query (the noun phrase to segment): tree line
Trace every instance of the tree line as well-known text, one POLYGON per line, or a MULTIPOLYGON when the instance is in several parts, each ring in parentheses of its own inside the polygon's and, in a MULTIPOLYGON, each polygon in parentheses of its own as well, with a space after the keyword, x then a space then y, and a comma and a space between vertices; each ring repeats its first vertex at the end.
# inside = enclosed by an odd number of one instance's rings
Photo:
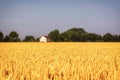
MULTIPOLYGON (((112 35, 111 33, 107 33, 102 36, 102 35, 94 33, 90 33, 86 31, 82 28, 70 28, 72 29, 68 29, 67 31, 60 33, 58 29, 56 29, 52 31, 49 33, 48 32, 48 37, 49 41, 54 42, 120 42, 120 35, 112 35)), ((28 36, 30 35, 25 36, 25 37, 22 41, 19 37, 19 34, 15 31, 11 31, 9 34, 4 36, 4 35, 0 30, 0 42, 22 42, 20 41, 25 42, 38 42, 39 40, 39 38, 34 38, 34 36, 28 36)))
POLYGON ((0 30, 0 42, 22 42, 20 41, 27 42, 33 42, 31 41, 35 42, 33 41, 38 41, 38 37, 36 40, 34 37, 35 36, 26 36, 22 41, 19 37, 19 34, 15 31, 11 31, 9 34, 4 36, 4 35, 0 30))
POLYGON ((60 33, 59 30, 56 29, 56 30, 51 31, 48 35, 48 36, 50 40, 50 41, 57 42, 120 42, 120 35, 116 35, 118 34, 114 35, 110 34, 112 33, 107 33, 102 36, 99 34, 94 33, 90 33, 86 31, 82 28, 72 28, 64 32, 60 33))

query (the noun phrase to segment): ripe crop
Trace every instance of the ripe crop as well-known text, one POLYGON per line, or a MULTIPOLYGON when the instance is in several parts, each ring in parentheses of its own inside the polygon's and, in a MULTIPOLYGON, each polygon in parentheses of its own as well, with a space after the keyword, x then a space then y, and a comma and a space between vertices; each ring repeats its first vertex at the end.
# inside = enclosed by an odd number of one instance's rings
POLYGON ((66 42, 62 43, 36 43, 32 42, 30 43, 0 43, 0 80, 120 80, 120 43, 71 43, 73 42, 65 43, 66 42))

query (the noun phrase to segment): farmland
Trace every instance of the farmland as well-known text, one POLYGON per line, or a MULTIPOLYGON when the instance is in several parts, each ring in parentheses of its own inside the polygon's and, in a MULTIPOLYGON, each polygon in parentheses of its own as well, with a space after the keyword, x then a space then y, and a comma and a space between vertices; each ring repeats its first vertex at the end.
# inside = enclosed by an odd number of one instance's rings
POLYGON ((17 43, 0 43, 0 80, 120 80, 120 43, 101 43, 103 42, 95 43, 88 43, 90 42, 82 43, 73 43, 71 42, 67 43, 63 42, 59 43, 51 43, 53 42, 45 43, 32 42, 30 43, 19 42, 17 43))

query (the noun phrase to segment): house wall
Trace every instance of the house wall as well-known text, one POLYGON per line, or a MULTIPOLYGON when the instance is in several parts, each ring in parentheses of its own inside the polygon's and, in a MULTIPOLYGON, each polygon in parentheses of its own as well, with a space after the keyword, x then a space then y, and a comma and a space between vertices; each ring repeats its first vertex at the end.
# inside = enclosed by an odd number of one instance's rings
POLYGON ((47 38, 43 36, 43 37, 40 38, 40 42, 47 42, 47 38))

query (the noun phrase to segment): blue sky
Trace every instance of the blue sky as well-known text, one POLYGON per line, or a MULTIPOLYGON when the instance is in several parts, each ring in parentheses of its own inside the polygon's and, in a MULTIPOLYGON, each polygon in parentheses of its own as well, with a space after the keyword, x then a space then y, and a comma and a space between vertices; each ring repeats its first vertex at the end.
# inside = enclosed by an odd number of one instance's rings
POLYGON ((120 0, 0 0, 0 29, 3 33, 8 34, 12 31, 16 31, 20 34, 20 38, 24 38, 27 35, 32 35, 36 37, 38 37, 42 35, 46 35, 51 31, 55 29, 59 29, 61 33, 62 32, 65 31, 73 27, 83 28, 87 31, 90 32, 94 32, 100 34, 104 34, 108 32, 112 33, 113 34, 120 34, 120 0))

